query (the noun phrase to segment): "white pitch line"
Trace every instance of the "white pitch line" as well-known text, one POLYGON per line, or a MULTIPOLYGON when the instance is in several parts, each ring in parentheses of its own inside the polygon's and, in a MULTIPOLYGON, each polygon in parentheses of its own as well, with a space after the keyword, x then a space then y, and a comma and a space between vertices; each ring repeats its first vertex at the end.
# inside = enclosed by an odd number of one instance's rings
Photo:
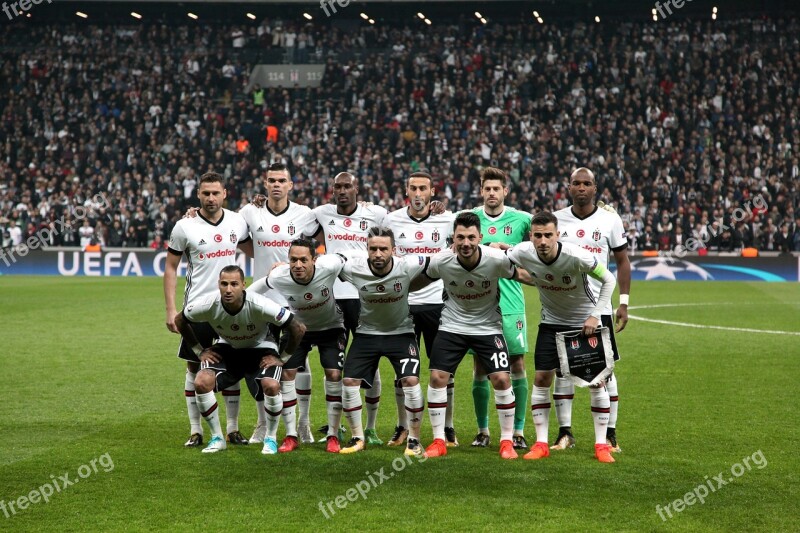
MULTIPOLYGON (((721 326, 695 324, 682 322, 652 319, 629 314, 629 319, 634 319, 646 322, 695 328, 700 329, 713 329, 731 331, 755 333, 761 333, 800 336, 800 332, 773 330, 764 330, 748 328, 741 328, 721 326)), ((633 306, 628 309, 644 309, 674 307, 681 307, 711 305, 729 305, 729 303, 717 302, 719 303, 694 303, 672 304, 663 304, 644 306, 633 306)))

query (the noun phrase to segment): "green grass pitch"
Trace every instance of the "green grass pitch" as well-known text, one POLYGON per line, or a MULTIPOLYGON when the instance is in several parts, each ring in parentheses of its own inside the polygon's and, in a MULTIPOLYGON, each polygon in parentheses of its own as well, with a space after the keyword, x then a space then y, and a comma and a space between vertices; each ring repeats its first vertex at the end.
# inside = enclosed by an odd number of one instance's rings
MULTIPOLYGON (((469 448, 475 429, 471 395, 471 362, 466 358, 456 377, 456 425, 462 445, 443 458, 405 464, 398 449, 373 447, 353 456, 326 455, 323 444, 306 445, 293 454, 264 457, 257 446, 231 448, 211 457, 181 446, 189 434, 182 391, 184 365, 174 357, 179 338, 165 330, 161 279, 1 277, 0 366, 3 370, 0 461, 0 530, 126 530, 306 530, 535 531, 605 530, 616 531, 689 530, 698 531, 797 530, 800 423, 797 394, 800 371, 800 285, 792 283, 655 282, 633 283, 631 315, 647 319, 732 329, 697 328, 634 319, 617 339, 623 358, 618 367, 620 390, 619 440, 623 451, 612 466, 595 462, 587 391, 577 390, 572 421, 578 445, 542 461, 502 461, 497 454, 497 419, 491 411, 493 443, 489 450, 469 448), (41 501, 33 491, 55 481, 61 490, 41 501), (703 504, 684 495, 714 483, 703 504), (64 475, 79 482, 62 488, 64 475)), ((384 387, 378 429, 384 440, 390 436, 396 419, 390 365, 382 364, 384 387)), ((322 375, 317 360, 313 370, 312 425, 325 424, 322 375)), ((248 436, 255 420, 254 402, 243 394, 240 427, 248 436)), ((527 291, 530 340, 535 341, 539 302, 534 290, 527 291)), ((431 442, 427 412, 423 420, 423 442, 431 442)), ((529 417, 525 434, 532 443, 534 431, 529 417)), ((551 440, 558 423, 551 413, 551 440)), ((526 361, 532 379, 532 357, 526 361)))

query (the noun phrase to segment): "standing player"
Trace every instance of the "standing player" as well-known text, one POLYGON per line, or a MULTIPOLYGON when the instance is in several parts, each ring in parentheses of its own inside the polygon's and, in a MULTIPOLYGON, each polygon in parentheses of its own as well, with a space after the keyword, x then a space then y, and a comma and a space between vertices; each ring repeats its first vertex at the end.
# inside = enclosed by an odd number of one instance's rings
POLYGON ((217 403, 213 392, 215 388, 222 389, 248 375, 259 384, 264 393, 264 408, 269 416, 262 454, 277 454, 276 434, 282 402, 280 390, 281 364, 290 358, 304 334, 305 326, 282 306, 260 295, 245 293, 244 272, 236 265, 224 267, 219 273, 218 292, 189 305, 175 317, 176 326, 201 360, 201 369, 195 381, 198 407, 212 430, 212 438, 203 453, 214 453, 227 448, 221 433, 217 403), (190 323, 211 323, 221 339, 201 352, 190 323), (269 325, 287 330, 286 351, 279 356, 269 325))
MULTIPOLYGON (((317 207, 313 211, 319 224, 315 237, 318 241, 324 239, 327 253, 342 253, 348 250, 366 250, 367 234, 371 227, 383 227, 387 213, 385 209, 379 206, 368 206, 357 204, 358 179, 350 173, 343 172, 336 175, 333 181, 333 191, 336 204, 328 204, 317 207)), ((357 328, 360 305, 358 290, 350 283, 339 280, 334 287, 335 300, 344 314, 344 325, 348 335, 352 336, 357 328)), ((376 371, 372 387, 365 392, 365 399, 367 406, 367 425, 365 433, 368 445, 383 445, 376 431, 376 423, 381 391, 380 371, 376 371)))
MULTIPOLYGON (((237 245, 252 256, 252 246, 245 221, 241 216, 222 207, 227 194, 220 174, 210 172, 201 176, 197 192, 201 207, 196 217, 182 219, 176 224, 171 233, 163 280, 163 285, 166 307, 166 327, 175 334, 179 332, 174 320, 176 313, 175 295, 177 283, 177 272, 181 257, 185 254, 188 261, 183 307, 193 304, 204 294, 217 291, 217 276, 221 268, 235 263, 237 245)), ((196 374, 200 367, 200 361, 182 339, 177 356, 187 361, 187 369, 184 388, 191 430, 191 434, 185 446, 190 447, 203 445, 203 433, 196 399, 195 384, 196 374)), ((238 430, 238 419, 240 387, 238 381, 222 391, 226 406, 226 420, 228 439, 232 444, 245 444, 249 443, 238 430)), ((192 324, 192 329, 203 346, 210 346, 216 334, 209 324, 192 324)))
MULTIPOLYGON (((268 276, 274 263, 286 261, 291 241, 303 235, 311 235, 316 231, 317 225, 316 219, 309 208, 289 201, 289 193, 294 186, 287 167, 280 163, 274 163, 268 167, 264 184, 267 193, 266 206, 259 208, 252 204, 245 205, 240 211, 248 225, 253 239, 254 255, 254 281, 268 276)), ((281 392, 284 400, 283 417, 287 435, 297 436, 299 431, 300 440, 305 443, 313 442, 309 418, 309 408, 311 388, 311 378, 309 366, 305 360, 291 370, 285 368, 282 374, 281 392), (299 399, 299 429, 295 416, 299 399)), ((263 441, 265 428, 265 416, 263 410, 259 409, 258 424, 249 442, 255 443, 263 441)), ((270 291, 265 296, 286 307, 288 302, 280 292, 270 291)))
MULTIPOLYGON (((477 214, 484 229, 483 244, 498 242, 513 246, 523 241, 530 231, 531 214, 504 205, 504 199, 508 193, 507 176, 502 170, 487 166, 481 173, 481 195, 484 201, 484 205, 473 210, 477 214)), ((507 343, 510 361, 511 381, 515 396, 519 398, 527 398, 529 391, 524 356, 528 350, 527 327, 524 295, 518 282, 507 279, 500 279, 500 307, 502 311, 503 332, 507 343)), ((476 358, 473 385, 473 398, 478 428, 478 432, 471 446, 487 447, 490 441, 488 425, 488 404, 490 391, 485 371, 476 358)), ((524 428, 527 410, 524 402, 518 402, 515 413, 513 443, 515 449, 528 449, 524 436, 524 428)))
MULTIPOLYGON (((407 180, 406 193, 410 201, 409 206, 390 213, 387 218, 387 223, 394 232, 398 256, 417 254, 430 256, 447 248, 452 240, 452 234, 454 215, 449 212, 436 215, 431 212, 431 199, 434 192, 431 175, 423 170, 411 174, 407 180)), ((442 294, 444 288, 440 280, 426 287, 409 295, 409 301, 417 344, 421 346, 423 337, 428 358, 431 357, 433 343, 437 334, 443 305, 442 294)), ((395 395, 397 404, 398 422, 394 435, 387 445, 398 446, 403 444, 408 435, 404 394, 402 384, 395 380, 395 395)), ((447 388, 447 406, 445 426, 446 441, 448 446, 458 446, 453 421, 453 391, 454 383, 451 375, 447 388)))
MULTIPOLYGON (((523 459, 535 460, 549 456, 548 433, 550 406, 549 389, 559 363, 556 344, 556 333, 582 329, 584 337, 592 335, 600 325, 602 312, 610 302, 616 283, 614 276, 590 253, 573 244, 558 242, 559 232, 557 218, 551 212, 540 212, 532 218, 531 240, 507 251, 508 258, 529 271, 538 289, 542 310, 535 350, 535 377, 531 403, 532 416, 536 429, 536 442, 523 459), (587 275, 602 282, 597 299, 588 286, 587 275)), ((611 448, 606 442, 609 407, 609 393, 601 384, 590 388, 592 414, 595 428, 595 456, 600 462, 613 463, 611 448)))
MULTIPOLYGON (((254 282, 249 290, 262 294, 278 291, 288 303, 289 308, 306 325, 306 333, 289 361, 283 365, 283 375, 289 374, 289 378, 282 378, 282 390, 285 406, 286 400, 283 384, 292 378, 298 367, 307 363, 308 354, 314 344, 318 347, 321 364, 325 373, 325 387, 328 421, 327 452, 338 453, 340 446, 337 430, 340 426, 342 410, 342 389, 341 376, 347 339, 343 324, 342 314, 334 300, 332 288, 344 264, 344 260, 338 255, 333 254, 317 257, 314 241, 302 238, 292 241, 288 254, 289 264, 275 267, 267 277, 254 282)), ((287 435, 278 452, 290 452, 298 447, 297 435, 288 429, 294 426, 293 416, 287 421, 284 407, 284 419, 287 429, 287 435)))
POLYGON ((375 226, 368 231, 367 257, 353 256, 348 260, 339 276, 358 287, 361 305, 358 327, 346 358, 343 373, 343 409, 352 431, 352 440, 339 453, 348 454, 362 451, 365 447, 361 413, 362 409, 360 390, 362 383, 370 387, 382 356, 388 357, 397 377, 404 387, 405 407, 408 412, 409 433, 405 455, 422 457, 425 453, 419 442, 421 419, 424 404, 419 381, 419 350, 413 333, 414 328, 409 309, 408 298, 413 280, 426 269, 430 258, 419 256, 407 256, 394 259, 395 245, 393 231, 375 226))
MULTIPOLYGON (((558 220, 561 241, 576 244, 592 253, 604 267, 608 268, 609 255, 612 251, 617 268, 617 279, 620 295, 620 304, 616 312, 617 333, 624 329, 628 321, 627 311, 631 278, 631 268, 627 253, 627 241, 621 217, 609 206, 595 205, 596 187, 595 177, 589 169, 581 167, 575 170, 570 177, 569 191, 573 205, 554 213, 558 220)), ((574 396, 574 384, 568 379, 556 377, 553 398, 560 429, 552 449, 563 449, 573 447, 575 440, 571 432, 572 401, 574 396)), ((610 397, 610 412, 607 433, 607 442, 615 452, 620 452, 615 431, 618 411, 618 386, 616 376, 612 373, 606 384, 610 397)), ((613 310, 610 303, 604 310, 601 318, 603 326, 609 327, 615 361, 619 358, 612 322, 613 310)), ((596 299, 599 293, 600 283, 590 278, 591 288, 596 299)))
POLYGON ((515 395, 510 382, 508 349, 503 334, 499 282, 503 278, 529 281, 526 271, 516 269, 503 252, 482 245, 481 222, 476 213, 462 212, 455 219, 453 236, 456 252, 445 250, 432 257, 426 275, 432 279, 442 279, 446 291, 440 329, 432 349, 430 364, 430 382, 428 390, 428 405, 434 440, 426 450, 429 457, 443 456, 447 454, 444 431, 448 380, 470 348, 486 370, 495 391, 495 401, 501 429, 500 455, 504 460, 517 458, 512 441, 515 395))

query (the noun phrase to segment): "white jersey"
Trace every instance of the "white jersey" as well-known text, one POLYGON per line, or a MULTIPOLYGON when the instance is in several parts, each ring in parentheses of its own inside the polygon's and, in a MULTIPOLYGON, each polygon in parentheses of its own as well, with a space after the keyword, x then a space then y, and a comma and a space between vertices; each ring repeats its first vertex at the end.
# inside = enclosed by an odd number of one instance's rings
MULTIPOLYGON (((352 249, 366 250, 367 234, 370 228, 374 226, 384 227, 387 212, 383 207, 377 206, 366 207, 359 204, 353 212, 347 215, 339 214, 335 204, 326 204, 312 210, 325 237, 326 253, 339 253, 352 249)), ((359 298, 358 290, 350 284, 339 280, 334 287, 334 294, 336 299, 355 299, 359 298)))
POLYGON ((236 251, 238 243, 247 241, 249 236, 244 218, 236 213, 223 208, 223 215, 217 223, 213 224, 199 214, 195 217, 180 219, 171 232, 169 243, 169 253, 187 256, 186 283, 183 306, 193 303, 200 296, 212 292, 218 292, 218 279, 220 270, 226 266, 236 265, 236 251))
POLYGON ((369 266, 367 257, 357 256, 349 256, 339 278, 352 283, 358 288, 361 306, 357 333, 376 335, 393 335, 413 332, 414 328, 408 301, 409 291, 412 280, 426 269, 430 258, 416 256, 392 257, 392 269, 384 276, 376 277, 369 266))
POLYGON ((270 333, 269 324, 282 326, 292 319, 292 313, 272 300, 258 294, 245 292, 244 297, 244 304, 241 310, 235 314, 229 313, 223 306, 220 294, 218 290, 215 295, 208 295, 196 303, 191 304, 184 308, 183 313, 184 317, 193 322, 208 322, 214 329, 220 337, 219 343, 231 345, 235 348, 271 348, 277 351, 277 347, 270 333))
MULTIPOLYGON (((627 248, 628 243, 622 220, 619 215, 595 206, 594 212, 585 218, 578 218, 572 211, 572 207, 557 210, 554 214, 558 220, 559 241, 575 244, 587 250, 595 256, 604 267, 608 268, 611 252, 627 248)), ((599 298, 599 293, 602 283, 591 277, 589 281, 595 298, 599 298)), ((602 311, 605 316, 613 313, 611 303, 602 311)))
POLYGON ((282 265, 272 270, 267 278, 263 278, 250 285, 249 290, 261 294, 278 291, 287 302, 289 308, 306 325, 307 331, 320 331, 344 327, 342 313, 335 303, 333 292, 333 286, 345 262, 343 258, 337 255, 321 255, 316 259, 314 273, 311 280, 306 284, 298 282, 292 277, 289 265, 282 265))
MULTIPOLYGON (((452 237, 455 214, 451 212, 447 212, 437 215, 429 214, 426 218, 416 219, 410 216, 407 207, 390 213, 387 217, 386 222, 395 235, 396 248, 398 255, 403 256, 410 254, 433 255, 447 248, 452 237)), ((409 294, 409 305, 442 304, 443 282, 437 281, 424 288, 409 294)))
POLYGON ((480 258, 477 265, 471 269, 467 269, 459 262, 457 254, 448 249, 433 256, 426 274, 432 279, 441 278, 445 288, 444 308, 442 312, 440 330, 467 335, 480 335, 503 334, 502 315, 499 305, 500 294, 498 282, 500 278, 513 278, 516 273, 515 266, 502 251, 479 245, 480 258))
POLYGON ((599 260, 590 253, 573 244, 559 242, 557 257, 550 263, 545 263, 539 257, 532 242, 524 242, 507 251, 508 257, 516 264, 528 271, 534 280, 539 291, 541 306, 541 322, 547 324, 581 327, 585 321, 594 311, 598 300, 589 286, 588 274, 598 268, 599 260))
MULTIPOLYGON (((273 265, 277 262, 286 262, 291 241, 302 236, 313 236, 316 232, 317 224, 316 219, 309 208, 289 201, 286 209, 276 214, 267 207, 258 208, 251 204, 244 206, 240 211, 248 225, 253 239, 254 255, 254 279, 259 279, 268 276, 273 265)), ((273 292, 266 295, 282 305, 286 305, 284 298, 279 294, 273 292)))

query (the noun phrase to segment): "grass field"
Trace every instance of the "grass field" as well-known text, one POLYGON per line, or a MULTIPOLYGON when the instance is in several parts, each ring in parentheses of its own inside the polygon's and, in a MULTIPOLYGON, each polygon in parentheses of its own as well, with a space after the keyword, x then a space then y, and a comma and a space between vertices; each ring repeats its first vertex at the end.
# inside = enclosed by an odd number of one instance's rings
MULTIPOLYGON (((644 282, 633 285, 631 315, 653 320, 774 331, 770 333, 686 327, 634 319, 618 338, 621 353, 619 438, 623 451, 612 466, 595 462, 587 391, 577 392, 572 422, 579 445, 538 462, 500 460, 497 454, 497 419, 491 412, 493 446, 487 451, 468 447, 475 432, 471 395, 471 365, 467 359, 456 377, 456 425, 462 445, 444 458, 402 464, 398 449, 374 447, 354 456, 326 455, 323 443, 307 446, 292 454, 264 457, 258 445, 209 456, 181 446, 189 434, 182 391, 184 367, 174 356, 178 338, 165 330, 160 279, 0 277, 3 376, 0 461, 0 524, 2 530, 319 530, 521 531, 602 529, 613 531, 687 530, 702 531, 765 530, 798 530, 800 415, 796 381, 800 373, 800 284, 775 283, 644 282), (680 512, 671 503, 722 473, 725 484, 680 512), (65 474, 78 482, 20 510, 18 499, 54 480, 61 487, 65 474), (326 518, 319 503, 337 501, 348 504, 326 518), (360 483, 371 487, 365 498, 351 490, 360 483), (670 507, 663 521, 655 506, 670 507), (378 484, 380 470, 391 477, 378 484)), ((379 435, 388 439, 394 425, 395 408, 388 364, 383 363, 384 399, 379 417, 379 435)), ((325 422, 321 372, 316 361, 311 423, 316 427, 325 422)), ((243 395, 241 427, 248 436, 256 417, 253 402, 243 395)), ((532 342, 538 320, 538 298, 530 291, 528 317, 532 342)), ((423 443, 431 442, 427 412, 423 420, 423 443)), ((526 433, 532 443, 534 429, 529 418, 526 433)), ((551 439, 558 428, 552 413, 551 439)))

